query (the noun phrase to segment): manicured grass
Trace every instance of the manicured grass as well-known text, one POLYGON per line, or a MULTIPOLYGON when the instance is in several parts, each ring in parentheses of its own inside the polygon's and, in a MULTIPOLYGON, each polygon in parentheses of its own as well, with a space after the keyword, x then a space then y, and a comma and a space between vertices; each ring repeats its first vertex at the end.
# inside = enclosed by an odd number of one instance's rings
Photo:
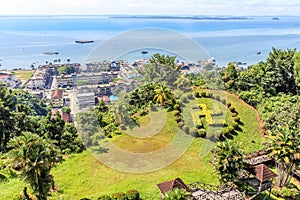
POLYGON ((22 80, 23 81, 27 81, 29 78, 30 80, 30 78, 34 72, 34 70, 18 70, 16 71, 12 71, 15 73, 16 77, 17 78, 22 80))
MULTIPOLYGON (((202 148, 206 145, 208 145, 207 140, 200 138, 195 138, 191 145, 181 157, 171 164, 162 169, 153 172, 145 173, 126 173, 107 167, 101 163, 88 151, 78 154, 72 155, 56 168, 52 170, 55 180, 55 184, 59 186, 61 192, 56 192, 48 199, 79 199, 85 197, 95 199, 101 195, 106 194, 111 194, 117 192, 125 192, 131 189, 137 189, 141 194, 141 198, 146 200, 150 199, 159 199, 160 194, 156 184, 179 177, 186 183, 190 183, 198 181, 209 184, 218 185, 219 183, 214 173, 213 167, 211 163, 211 154, 209 150, 207 154, 199 156, 202 148)), ((165 124, 159 133, 150 138, 137 138, 124 134, 111 140, 114 144, 121 148, 131 152, 145 152, 154 151, 168 145, 179 129, 174 119, 174 112, 168 112, 165 124)), ((237 110, 243 124, 238 134, 233 139, 243 143, 244 150, 248 152, 261 149, 264 139, 259 131, 258 123, 255 116, 255 112, 233 95, 227 93, 227 101, 231 103, 237 110)), ((0 199, 13 199, 19 195, 25 185, 22 181, 15 179, 0 184, 0 199)), ((196 103, 205 103, 208 109, 212 109, 211 100, 207 98, 191 100, 192 104, 196 103)), ((140 118, 140 124, 146 126, 150 124, 149 117, 140 118)), ((193 117, 189 114, 191 123, 193 117)), ((226 113, 226 118, 231 116, 226 113)))

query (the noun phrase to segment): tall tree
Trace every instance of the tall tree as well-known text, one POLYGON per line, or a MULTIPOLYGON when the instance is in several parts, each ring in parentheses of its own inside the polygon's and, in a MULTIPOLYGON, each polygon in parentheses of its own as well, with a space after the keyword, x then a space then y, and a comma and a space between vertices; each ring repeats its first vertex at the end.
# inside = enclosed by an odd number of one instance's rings
POLYGON ((240 144, 233 143, 235 142, 231 140, 226 139, 228 140, 226 140, 222 142, 218 142, 216 146, 215 153, 214 158, 215 156, 214 167, 216 172, 219 176, 220 181, 224 183, 228 182, 233 181, 237 178, 238 174, 238 173, 243 167, 243 163, 244 153, 242 149, 240 144))
POLYGON ((62 159, 54 145, 48 140, 40 138, 37 134, 33 134, 29 132, 24 132, 22 136, 18 136, 9 142, 9 147, 13 149, 9 153, 9 157, 12 159, 10 165, 12 169, 20 173, 24 180, 29 183, 33 190, 38 200, 47 200, 47 198, 50 188, 54 186, 54 182, 53 175, 50 174, 51 169, 59 163, 62 159))
POLYGON ((171 90, 165 83, 162 83, 157 85, 154 91, 155 91, 155 94, 154 99, 156 102, 161 104, 162 105, 168 104, 171 100, 172 102, 173 96, 171 90))
POLYGON ((284 125, 286 126, 278 127, 277 131, 269 132, 268 136, 270 139, 267 150, 270 151, 270 156, 275 159, 278 175, 278 184, 280 187, 287 186, 291 179, 291 175, 292 171, 296 165, 300 163, 300 131, 296 124, 289 124, 284 125))

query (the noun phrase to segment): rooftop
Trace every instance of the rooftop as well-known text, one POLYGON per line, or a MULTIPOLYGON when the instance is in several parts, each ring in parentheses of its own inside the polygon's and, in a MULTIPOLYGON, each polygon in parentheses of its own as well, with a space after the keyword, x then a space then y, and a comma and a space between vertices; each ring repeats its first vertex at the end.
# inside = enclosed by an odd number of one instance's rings
POLYGON ((63 96, 63 90, 54 90, 52 93, 52 99, 61 99, 63 96))

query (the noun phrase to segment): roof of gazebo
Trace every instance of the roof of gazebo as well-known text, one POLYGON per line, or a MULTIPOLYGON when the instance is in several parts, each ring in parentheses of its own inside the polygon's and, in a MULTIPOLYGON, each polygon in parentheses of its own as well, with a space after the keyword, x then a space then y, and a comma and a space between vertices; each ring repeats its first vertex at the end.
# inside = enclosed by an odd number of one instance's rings
POLYGON ((256 178, 257 179, 261 182, 265 182, 278 176, 277 175, 276 173, 275 173, 269 168, 265 165, 263 164, 258 164, 260 165, 253 166, 253 170, 256 178))

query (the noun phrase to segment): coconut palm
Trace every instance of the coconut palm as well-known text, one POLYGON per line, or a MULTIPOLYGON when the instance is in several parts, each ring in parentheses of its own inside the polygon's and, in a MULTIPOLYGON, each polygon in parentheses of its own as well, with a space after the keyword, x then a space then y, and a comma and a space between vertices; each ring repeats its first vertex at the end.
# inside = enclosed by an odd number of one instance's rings
POLYGON ((170 88, 164 83, 160 84, 158 84, 155 88, 154 93, 155 91, 154 99, 156 102, 162 104, 160 105, 164 105, 173 100, 173 95, 170 88))
POLYGON ((222 142, 218 142, 215 151, 215 155, 214 167, 216 172, 219 176, 220 181, 224 183, 232 181, 236 178, 237 178, 239 170, 243 168, 243 161, 244 153, 241 148, 241 144, 236 144, 232 141, 230 140, 226 140, 222 142))
POLYGON ((269 137, 271 140, 269 143, 267 150, 270 151, 270 156, 274 158, 276 162, 277 171, 278 175, 278 184, 280 187, 287 186, 291 179, 291 175, 292 171, 296 165, 296 164, 300 162, 300 132, 298 127, 287 124, 283 127, 279 127, 275 132, 269 132, 269 137))
POLYGON ((22 136, 17 137, 13 139, 9 142, 9 147, 13 149, 9 152, 9 156, 12 160, 10 166, 13 169, 19 172, 26 182, 28 182, 32 188, 38 200, 46 200, 51 187, 54 187, 54 182, 53 177, 50 173, 50 171, 57 163, 61 161, 61 158, 58 154, 58 152, 54 145, 49 141, 41 138, 36 134, 28 132, 24 132, 22 136))

